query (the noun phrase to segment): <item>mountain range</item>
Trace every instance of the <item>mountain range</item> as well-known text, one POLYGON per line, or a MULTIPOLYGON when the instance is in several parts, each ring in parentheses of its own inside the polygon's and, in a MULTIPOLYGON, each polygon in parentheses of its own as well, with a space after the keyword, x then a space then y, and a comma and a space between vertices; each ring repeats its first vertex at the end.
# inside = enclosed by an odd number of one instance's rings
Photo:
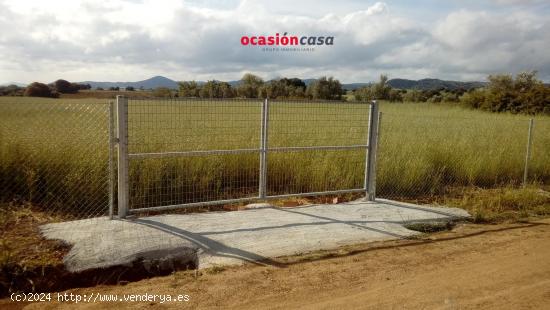
MULTIPOLYGON (((405 89, 431 90, 444 88, 452 90, 462 88, 467 90, 473 88, 482 87, 487 83, 475 81, 471 82, 452 81, 436 79, 428 79, 412 80, 396 78, 388 80, 388 84, 394 88, 405 89)), ((92 88, 96 88, 100 87, 106 89, 113 87, 126 87, 130 86, 136 89, 153 89, 159 87, 164 87, 172 89, 178 89, 178 82, 163 76, 156 76, 145 80, 133 82, 114 82, 92 81, 84 81, 78 83, 85 84, 90 84, 92 88)), ((343 83, 342 87, 347 90, 354 90, 362 87, 371 85, 372 83, 359 82, 357 83, 343 83)), ((228 83, 233 86, 238 86, 241 82, 238 80, 228 81, 228 83)), ((317 79, 302 79, 307 86, 317 79)), ((203 81, 197 81, 198 84, 206 83, 203 81)), ((24 84, 16 83, 20 86, 25 86, 24 84)))
POLYGON ((144 88, 142 89, 153 89, 159 87, 164 87, 172 89, 177 89, 179 84, 175 81, 165 77, 161 76, 155 76, 145 80, 134 82, 106 82, 88 81, 78 82, 84 84, 90 84, 92 88, 96 88, 100 87, 106 89, 112 87, 128 87, 130 86, 136 89, 144 88))

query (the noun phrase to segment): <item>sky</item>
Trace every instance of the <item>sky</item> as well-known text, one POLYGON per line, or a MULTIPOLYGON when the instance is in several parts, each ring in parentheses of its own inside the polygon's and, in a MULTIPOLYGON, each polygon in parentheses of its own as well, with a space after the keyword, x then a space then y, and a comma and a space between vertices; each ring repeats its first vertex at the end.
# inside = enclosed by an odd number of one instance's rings
POLYGON ((466 81, 483 80, 490 74, 537 70, 539 78, 550 82, 550 0, 459 0, 375 1, 343 0, 336 1, 200 0, 66 0, 52 1, 0 0, 0 85, 11 82, 28 83, 35 81, 49 82, 62 78, 72 81, 137 81, 160 75, 176 80, 237 80, 247 71, 269 79, 285 76, 304 78, 332 76, 345 83, 375 81, 381 73, 391 77, 412 79, 435 78, 466 81), (287 32, 290 36, 334 36, 334 45, 315 46, 313 51, 264 51, 260 46, 241 45, 241 36, 271 36, 287 32))

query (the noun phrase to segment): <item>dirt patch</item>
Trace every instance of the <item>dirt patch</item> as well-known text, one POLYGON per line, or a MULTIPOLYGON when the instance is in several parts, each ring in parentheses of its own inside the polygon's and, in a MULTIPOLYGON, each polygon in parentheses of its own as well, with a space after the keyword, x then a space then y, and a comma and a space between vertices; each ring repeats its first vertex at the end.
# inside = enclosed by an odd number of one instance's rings
MULTIPOLYGON (((550 248, 543 245, 550 244, 550 219, 527 223, 490 225, 459 224, 453 230, 427 235, 423 239, 390 241, 344 247, 334 251, 324 251, 278 259, 279 265, 215 268, 199 272, 177 272, 168 276, 145 280, 121 286, 98 286, 92 289, 76 289, 68 291, 77 294, 93 292, 99 294, 188 294, 191 298, 187 304, 175 303, 117 303, 117 308, 132 309, 139 307, 171 309, 191 308, 212 309, 256 309, 260 308, 281 309, 295 308, 316 309, 373 308, 431 308, 540 309, 550 304, 550 248)), ((80 306, 90 309, 103 309, 110 304, 90 303, 76 305, 71 303, 28 304, 26 308, 71 309, 80 306)), ((0 307, 18 306, 8 300, 0 301, 0 307)))
POLYGON ((5 205, 0 206, 0 296, 5 296, 10 290, 17 289, 31 291, 38 286, 42 286, 44 282, 50 282, 50 277, 44 277, 52 271, 63 267, 62 258, 69 251, 68 247, 57 241, 47 240, 41 237, 38 227, 42 224, 60 220, 43 212, 35 210, 29 205, 21 206, 5 205))

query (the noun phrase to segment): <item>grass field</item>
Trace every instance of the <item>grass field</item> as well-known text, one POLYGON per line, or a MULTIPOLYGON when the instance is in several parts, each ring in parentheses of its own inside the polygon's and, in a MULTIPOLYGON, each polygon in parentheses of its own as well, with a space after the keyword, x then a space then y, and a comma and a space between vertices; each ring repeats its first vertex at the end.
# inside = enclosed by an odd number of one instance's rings
MULTIPOLYGON (((448 104, 397 104, 383 103, 378 162, 377 196, 402 199, 421 199, 440 196, 458 188, 475 186, 489 188, 519 185, 522 181, 529 117, 522 115, 494 114, 465 109, 448 104)), ((45 99, 14 97, 1 97, 0 105, 0 199, 10 201, 15 198, 81 216, 105 213, 108 199, 108 149, 109 111, 106 99, 45 99)), ((144 153, 245 148, 259 148, 261 101, 238 100, 226 101, 192 101, 180 102, 149 99, 131 101, 129 107, 129 153, 144 153)), ((259 155, 253 152, 246 154, 210 155, 206 156, 132 160, 130 166, 131 207, 142 207, 257 195, 259 155)), ((269 147, 366 144, 368 105, 355 103, 315 103, 281 101, 270 104, 269 147)), ((363 187, 365 150, 340 151, 310 151, 269 153, 268 158, 268 194, 279 194, 363 187)), ((529 182, 550 184, 550 117, 535 117, 532 154, 529 164, 529 182)))

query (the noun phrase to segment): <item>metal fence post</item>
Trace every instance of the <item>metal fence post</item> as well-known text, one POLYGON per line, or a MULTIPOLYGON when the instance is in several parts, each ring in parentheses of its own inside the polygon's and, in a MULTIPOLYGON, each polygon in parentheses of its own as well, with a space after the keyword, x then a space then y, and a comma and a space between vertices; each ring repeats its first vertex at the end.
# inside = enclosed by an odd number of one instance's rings
POLYGON ((526 153, 524 169, 523 182, 523 184, 524 188, 527 184, 528 180, 528 170, 531 153, 532 135, 534 120, 531 118, 529 121, 528 135, 527 142, 526 153))
POLYGON ((115 139, 114 134, 114 110, 113 103, 111 100, 109 103, 109 125, 108 130, 109 138, 108 167, 109 171, 108 176, 109 176, 108 185, 109 189, 108 190, 109 208, 108 213, 109 219, 113 219, 114 199, 114 188, 113 190, 114 182, 113 152, 115 139))
POLYGON ((128 100, 126 97, 118 95, 116 99, 117 111, 117 122, 118 128, 117 132, 118 150, 118 214, 119 218, 126 218, 128 211, 129 198, 128 185, 128 100))
POLYGON ((365 170, 365 177, 364 186, 366 193, 366 197, 368 201, 374 201, 376 196, 376 158, 378 138, 379 125, 380 115, 379 111, 378 104, 374 99, 370 105, 369 117, 368 132, 367 152, 365 170))
POLYGON ((268 131, 269 105, 267 97, 263 102, 261 113, 261 125, 260 158, 260 164, 259 187, 259 198, 263 200, 266 196, 267 174, 267 141, 268 131))

